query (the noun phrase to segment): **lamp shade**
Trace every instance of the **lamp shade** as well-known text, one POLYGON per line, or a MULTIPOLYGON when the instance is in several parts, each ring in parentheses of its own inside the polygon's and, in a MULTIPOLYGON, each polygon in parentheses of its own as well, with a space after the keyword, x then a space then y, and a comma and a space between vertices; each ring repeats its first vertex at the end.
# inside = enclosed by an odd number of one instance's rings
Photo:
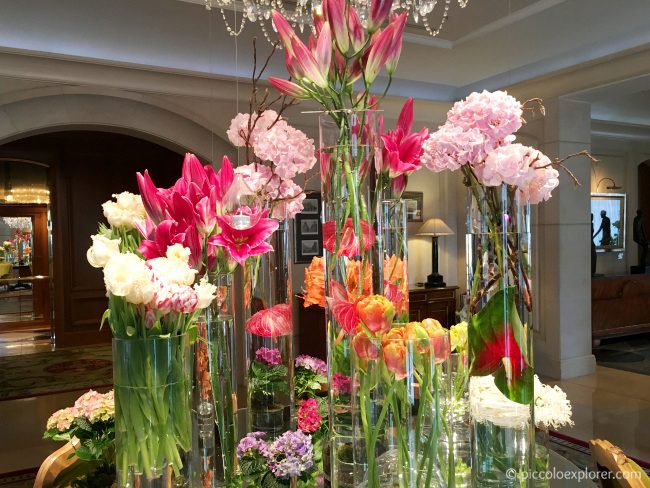
POLYGON ((446 223, 442 219, 438 218, 431 218, 426 221, 419 229, 416 235, 429 236, 438 236, 453 235, 454 233, 446 223))

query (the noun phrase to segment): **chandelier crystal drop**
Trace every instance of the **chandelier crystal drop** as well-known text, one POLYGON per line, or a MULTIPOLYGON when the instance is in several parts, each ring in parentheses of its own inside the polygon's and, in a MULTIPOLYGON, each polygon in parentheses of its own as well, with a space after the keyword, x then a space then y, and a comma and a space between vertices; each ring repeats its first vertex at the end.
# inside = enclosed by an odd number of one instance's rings
MULTIPOLYGON (((205 0, 205 8, 211 11, 214 7, 219 9, 229 35, 237 37, 242 33, 247 22, 252 23, 258 23, 267 40, 272 44, 276 40, 269 35, 269 24, 274 31, 271 19, 272 10, 277 10, 297 29, 302 32, 307 28, 313 30, 312 12, 321 10, 321 0, 292 0, 288 1, 276 0, 205 0), (236 27, 229 22, 225 10, 234 10, 236 27)), ((393 5, 392 12, 397 13, 407 11, 412 24, 421 25, 430 36, 434 37, 438 35, 448 18, 450 8, 453 0, 396 0, 393 5)), ((370 6, 371 0, 350 0, 350 4, 358 11, 361 21, 365 24, 370 6)), ((465 8, 470 0, 456 0, 460 8, 465 8)))

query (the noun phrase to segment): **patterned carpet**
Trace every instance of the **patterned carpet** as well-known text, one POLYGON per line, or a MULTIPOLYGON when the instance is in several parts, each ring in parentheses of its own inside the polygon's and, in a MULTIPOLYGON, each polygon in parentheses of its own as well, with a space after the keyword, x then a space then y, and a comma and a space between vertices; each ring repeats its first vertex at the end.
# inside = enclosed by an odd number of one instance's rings
POLYGON ((594 349, 594 354, 599 365, 616 369, 648 375, 650 375, 650 333, 620 338, 603 340, 600 346, 594 349))
POLYGON ((36 396, 60 392, 108 386, 112 384, 112 357, 110 344, 80 348, 59 349, 55 351, 8 357, 0 357, 0 400, 4 400, 36 396))

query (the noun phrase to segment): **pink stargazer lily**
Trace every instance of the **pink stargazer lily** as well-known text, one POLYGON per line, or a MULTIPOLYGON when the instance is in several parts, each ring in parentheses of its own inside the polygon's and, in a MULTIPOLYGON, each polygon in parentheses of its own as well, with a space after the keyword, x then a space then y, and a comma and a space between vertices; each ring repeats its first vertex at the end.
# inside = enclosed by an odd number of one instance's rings
POLYGON ((379 30, 373 35, 364 68, 366 82, 372 84, 385 64, 388 57, 393 37, 394 26, 391 22, 383 31, 379 30))
POLYGON ((272 15, 273 23, 283 45, 288 51, 292 52, 292 48, 291 43, 292 38, 296 36, 295 32, 289 23, 281 13, 277 11, 273 10, 272 15))
POLYGON ((354 8, 349 8, 347 13, 349 34, 353 49, 356 52, 358 52, 364 47, 366 38, 364 29, 358 14, 354 8))
POLYGON ((325 22, 321 29, 317 42, 315 55, 320 73, 326 78, 330 68, 332 54, 331 35, 331 31, 329 23, 325 22))
POLYGON ((140 192, 147 214, 156 224, 161 222, 165 217, 166 204, 158 189, 153 182, 149 175, 148 170, 145 170, 144 175, 140 173, 136 173, 137 180, 140 192))
POLYGON ((381 137, 383 142, 382 157, 382 168, 378 168, 379 171, 388 171, 390 178, 395 178, 408 174, 421 168, 421 157, 423 153, 422 145, 428 136, 428 129, 424 128, 419 132, 413 133, 410 132, 413 124, 413 99, 409 98, 405 103, 400 113, 397 124, 396 129, 383 133, 381 137))
POLYGON ((321 88, 326 88, 328 85, 327 76, 327 72, 321 72, 319 65, 312 53, 302 41, 295 36, 291 41, 292 48, 294 53, 296 62, 304 77, 321 88))
POLYGON ((285 336, 291 334, 293 329, 292 312, 290 305, 285 303, 281 303, 269 308, 258 311, 247 321, 246 326, 247 331, 255 335, 263 337, 276 337, 285 336))
POLYGON ((255 207, 251 208, 245 206, 238 209, 238 214, 250 216, 250 225, 243 229, 233 226, 233 215, 217 216, 217 222, 221 231, 220 233, 210 238, 209 244, 226 248, 230 256, 242 266, 248 257, 257 255, 272 251, 272 246, 266 241, 279 226, 277 221, 267 217, 269 209, 262 210, 255 207))

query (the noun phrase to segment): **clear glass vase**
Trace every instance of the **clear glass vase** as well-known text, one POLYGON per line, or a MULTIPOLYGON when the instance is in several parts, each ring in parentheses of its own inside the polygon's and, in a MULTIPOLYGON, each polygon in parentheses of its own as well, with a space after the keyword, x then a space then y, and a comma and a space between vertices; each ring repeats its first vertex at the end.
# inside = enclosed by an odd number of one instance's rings
POLYGON ((379 114, 374 111, 346 111, 324 112, 319 118, 323 233, 325 292, 328 302, 326 307, 329 396, 330 445, 325 458, 329 461, 330 482, 333 488, 354 486, 353 474, 354 466, 352 439, 351 393, 351 352, 350 333, 358 324, 346 322, 343 311, 345 303, 354 303, 362 296, 380 292, 378 285, 381 281, 377 240, 378 201, 382 198, 375 190, 375 159, 381 157, 380 145, 379 114))
POLYGON ((380 293, 390 299, 395 308, 395 322, 409 322, 409 294, 407 248, 407 212, 406 201, 399 199, 385 199, 381 201, 380 214, 378 221, 378 254, 382 265, 380 282, 382 286, 380 293))
POLYGON ((537 488, 546 488, 550 487, 551 478, 549 449, 550 437, 548 428, 540 428, 536 431, 535 462, 535 469, 536 473, 534 486, 537 488))
POLYGON ((532 340, 532 318, 530 224, 529 206, 520 203, 516 189, 505 185, 497 187, 484 187, 473 181, 469 188, 467 248, 468 272, 466 309, 469 317, 468 339, 471 369, 469 391, 473 486, 506 487, 530 486, 528 482, 534 463, 534 382, 532 340))
POLYGON ((288 221, 282 219, 278 229, 271 237, 272 252, 249 258, 246 264, 244 279, 244 300, 247 313, 246 324, 246 355, 248 408, 247 413, 247 428, 249 432, 260 431, 266 434, 265 440, 272 440, 291 429, 293 421, 294 397, 293 372, 294 368, 293 351, 292 292, 288 221))
POLYGON ((209 274, 209 281, 217 288, 215 300, 205 311, 203 319, 197 322, 197 337, 194 354, 193 417, 193 460, 192 464, 193 478, 198 486, 204 487, 229 485, 234 480, 236 469, 236 461, 235 450, 238 440, 236 412, 237 406, 235 363, 234 304, 232 290, 232 274, 209 274))
POLYGON ((115 438, 117 483, 118 487, 190 487, 189 462, 192 439, 191 404, 191 369, 189 340, 187 334, 178 336, 126 339, 113 338, 113 366, 115 401, 115 438))
POLYGON ((450 349, 448 332, 441 328, 431 337, 422 328, 416 332, 409 323, 405 328, 393 329, 381 339, 357 335, 354 339, 353 370, 354 485, 370 488, 398 488, 447 487, 449 475, 453 476, 439 447, 440 438, 452 435, 447 413, 451 389, 449 363, 450 349))

